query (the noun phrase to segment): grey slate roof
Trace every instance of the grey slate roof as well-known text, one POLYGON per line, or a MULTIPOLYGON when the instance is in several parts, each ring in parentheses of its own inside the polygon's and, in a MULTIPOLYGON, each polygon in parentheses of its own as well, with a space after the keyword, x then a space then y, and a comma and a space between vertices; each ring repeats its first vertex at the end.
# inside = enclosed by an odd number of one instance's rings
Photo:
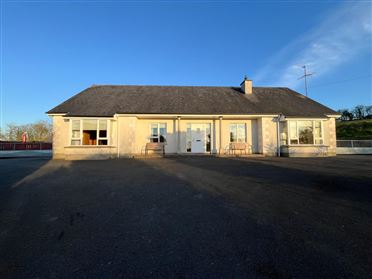
POLYGON ((333 110, 314 101, 288 88, 274 87, 253 87, 253 94, 248 95, 244 94, 239 87, 217 87, 195 86, 121 86, 104 85, 89 87, 46 113, 65 113, 69 116, 112 116, 116 113, 135 114, 215 114, 221 115, 226 114, 275 114, 282 113, 286 116, 293 117, 322 117, 326 114, 337 114, 333 110))

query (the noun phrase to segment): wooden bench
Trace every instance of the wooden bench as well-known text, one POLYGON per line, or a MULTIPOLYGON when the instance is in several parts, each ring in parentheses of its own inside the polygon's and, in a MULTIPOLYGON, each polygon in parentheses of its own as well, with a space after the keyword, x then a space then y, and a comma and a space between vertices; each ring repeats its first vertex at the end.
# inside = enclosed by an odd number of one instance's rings
POLYGON ((240 151, 240 155, 244 151, 245 154, 248 154, 248 150, 247 150, 249 146, 247 143, 239 142, 232 142, 231 144, 230 142, 229 151, 233 153, 235 156, 236 152, 236 151, 240 151))
POLYGON ((147 155, 149 150, 154 151, 161 151, 164 157, 165 153, 165 148, 164 143, 150 142, 151 143, 147 143, 145 147, 145 155, 147 155))

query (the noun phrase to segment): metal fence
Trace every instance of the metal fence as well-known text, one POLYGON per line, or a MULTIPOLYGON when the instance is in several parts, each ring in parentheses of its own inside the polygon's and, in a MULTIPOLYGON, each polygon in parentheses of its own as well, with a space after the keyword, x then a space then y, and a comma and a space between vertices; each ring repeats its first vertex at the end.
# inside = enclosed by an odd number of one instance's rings
POLYGON ((366 148, 371 147, 372 149, 372 140, 337 140, 337 147, 354 148, 366 148))
POLYGON ((0 151, 4 151, 21 150, 51 150, 52 148, 52 143, 39 142, 31 143, 8 142, 0 142, 0 151))

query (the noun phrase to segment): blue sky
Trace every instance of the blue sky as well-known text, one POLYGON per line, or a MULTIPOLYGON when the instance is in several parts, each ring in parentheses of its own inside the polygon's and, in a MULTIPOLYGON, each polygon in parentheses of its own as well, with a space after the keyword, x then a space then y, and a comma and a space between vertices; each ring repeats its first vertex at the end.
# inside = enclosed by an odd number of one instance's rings
POLYGON ((287 86, 304 93, 303 81, 296 79, 303 74, 302 65, 306 64, 309 71, 316 73, 309 79, 309 96, 314 99, 335 109, 352 107, 358 104, 370 105, 372 101, 372 51, 371 2, 306 1, 161 1, 142 2, 106 1, 1 1, 1 125, 12 122, 21 124, 46 119, 44 112, 89 86, 95 84, 202 85, 227 86, 238 86, 245 75, 253 79, 254 86, 287 86))

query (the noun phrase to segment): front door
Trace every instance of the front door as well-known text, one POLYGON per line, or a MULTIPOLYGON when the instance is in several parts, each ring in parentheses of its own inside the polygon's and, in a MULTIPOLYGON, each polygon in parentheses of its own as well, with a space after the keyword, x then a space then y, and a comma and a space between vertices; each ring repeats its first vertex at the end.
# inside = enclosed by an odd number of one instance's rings
POLYGON ((204 153, 206 150, 206 132, 205 125, 203 124, 192 124, 191 127, 191 152, 194 153, 204 153))

